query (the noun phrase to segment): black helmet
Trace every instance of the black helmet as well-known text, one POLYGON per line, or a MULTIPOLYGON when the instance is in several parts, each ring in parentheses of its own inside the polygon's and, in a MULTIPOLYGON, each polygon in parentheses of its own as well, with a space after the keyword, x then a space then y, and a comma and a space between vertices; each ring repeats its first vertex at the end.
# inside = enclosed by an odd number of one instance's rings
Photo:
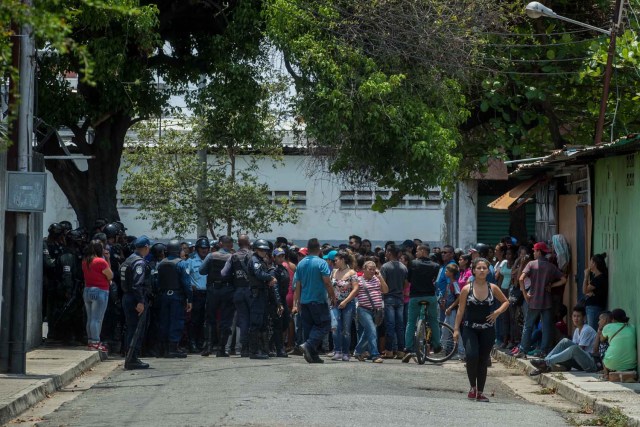
POLYGON ((104 218, 97 218, 94 224, 94 229, 97 228, 101 228, 107 225, 108 221, 104 218))
POLYGON ((253 249, 256 250, 256 249, 267 250, 267 251, 270 249, 269 242, 268 242, 264 239, 257 239, 257 240, 253 242, 253 249))
POLYGON ((103 232, 106 234, 107 238, 115 238, 121 232, 120 227, 117 223, 111 223, 107 225, 103 228, 103 232))
POLYGON ((67 221, 62 221, 58 224, 62 227, 63 231, 65 234, 72 230, 72 226, 71 222, 67 221))
POLYGON ((489 246, 483 243, 477 243, 475 247, 476 250, 482 258, 488 256, 489 250, 489 246))
POLYGON ((78 243, 82 242, 84 236, 82 231, 78 229, 74 230, 71 230, 66 234, 69 239, 78 243))
POLYGON ((156 244, 152 245, 150 251, 151 255, 157 258, 164 252, 168 249, 167 248, 165 244, 161 243, 154 243, 156 244))
POLYGON ((49 226, 48 231, 49 232, 47 233, 56 235, 63 234, 63 227, 58 223, 53 223, 49 226))
POLYGON ((181 246, 179 241, 174 239, 175 240, 170 240, 166 246, 166 251, 168 255, 173 255, 177 256, 179 255, 181 250, 181 246))
POLYGON ((205 237, 202 237, 197 240, 195 245, 197 249, 198 248, 201 248, 210 249, 211 245, 209 239, 205 237))
POLYGON ((117 224, 120 229, 121 233, 121 234, 125 234, 124 233, 127 229, 121 221, 116 221, 113 223, 117 224))

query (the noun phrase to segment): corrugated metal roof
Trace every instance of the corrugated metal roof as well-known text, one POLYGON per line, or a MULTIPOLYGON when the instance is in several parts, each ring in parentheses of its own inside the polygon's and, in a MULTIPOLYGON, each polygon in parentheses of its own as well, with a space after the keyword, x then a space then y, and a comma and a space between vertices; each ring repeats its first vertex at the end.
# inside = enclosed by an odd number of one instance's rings
POLYGON ((640 134, 631 134, 612 142, 594 146, 567 146, 560 150, 556 150, 542 159, 533 162, 520 164, 514 171, 509 174, 510 177, 525 177, 534 173, 538 173, 553 170, 566 164, 576 165, 589 163, 595 159, 612 155, 617 155, 629 152, 640 151, 640 134))

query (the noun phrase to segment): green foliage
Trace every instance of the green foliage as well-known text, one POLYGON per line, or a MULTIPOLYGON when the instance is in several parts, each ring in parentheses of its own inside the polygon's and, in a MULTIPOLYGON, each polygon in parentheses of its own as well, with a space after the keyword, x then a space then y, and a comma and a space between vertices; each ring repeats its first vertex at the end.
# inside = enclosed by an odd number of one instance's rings
POLYGON ((122 192, 125 203, 138 205, 139 218, 151 221, 152 228, 161 230, 165 234, 188 235, 194 232, 199 219, 203 219, 212 236, 244 232, 258 234, 271 231, 271 225, 297 221, 298 213, 288 200, 277 200, 272 204, 267 194, 268 186, 257 181, 255 159, 248 157, 247 164, 241 170, 232 165, 235 160, 209 146, 205 130, 198 124, 203 121, 198 118, 176 123, 176 127, 163 131, 162 138, 158 138, 153 124, 140 124, 136 126, 137 139, 130 144, 125 156, 124 172, 127 177, 123 183, 122 192), (206 164, 205 184, 200 194, 198 188, 199 171, 204 168, 198 157, 198 148, 217 153, 214 160, 206 164))
POLYGON ((468 118, 467 102, 458 79, 464 79, 465 71, 450 71, 456 68, 452 61, 472 61, 473 36, 447 42, 444 28, 462 30, 473 23, 472 9, 481 2, 466 2, 467 7, 458 2, 419 1, 405 2, 364 2, 271 0, 266 2, 267 35, 284 54, 295 77, 296 96, 293 103, 311 148, 329 159, 330 170, 341 175, 354 186, 375 186, 397 190, 389 200, 377 199, 373 208, 382 211, 393 206, 406 194, 426 195, 429 187, 440 186, 445 192, 451 188, 458 178, 461 154, 457 148, 462 142, 459 126, 468 118), (429 37, 417 34, 410 38, 401 22, 392 22, 397 16, 422 26, 429 37), (436 43, 451 43, 469 44, 469 50, 456 48, 452 51, 453 60, 441 61, 444 45, 437 49, 436 43), (430 13, 414 20, 409 10, 399 9, 415 7, 430 13), (394 14, 386 15, 386 7, 398 8, 394 14), (454 15, 448 5, 454 4, 460 7, 454 15), (390 21, 389 26, 379 30, 375 26, 390 21), (424 41, 427 48, 414 49, 424 41))

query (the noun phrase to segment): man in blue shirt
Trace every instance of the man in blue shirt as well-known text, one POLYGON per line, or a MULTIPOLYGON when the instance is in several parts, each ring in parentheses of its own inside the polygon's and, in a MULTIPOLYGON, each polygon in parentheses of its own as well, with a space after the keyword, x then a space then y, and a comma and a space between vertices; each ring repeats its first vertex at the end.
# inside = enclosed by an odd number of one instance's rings
POLYGON ((454 259, 455 255, 453 246, 449 245, 445 245, 440 252, 443 262, 442 266, 439 271, 436 281, 436 289, 438 300, 439 320, 444 322, 445 316, 445 310, 444 301, 448 280, 445 273, 448 264, 455 263, 454 259))
POLYGON ((304 355, 305 360, 309 363, 323 363, 318 354, 317 349, 322 342, 324 336, 329 332, 331 324, 329 307, 327 303, 327 293, 333 306, 337 300, 330 280, 330 270, 328 264, 318 256, 320 252, 320 245, 318 239, 313 238, 308 241, 308 255, 298 264, 295 275, 296 279, 292 313, 300 312, 305 338, 305 342, 299 346, 304 355))

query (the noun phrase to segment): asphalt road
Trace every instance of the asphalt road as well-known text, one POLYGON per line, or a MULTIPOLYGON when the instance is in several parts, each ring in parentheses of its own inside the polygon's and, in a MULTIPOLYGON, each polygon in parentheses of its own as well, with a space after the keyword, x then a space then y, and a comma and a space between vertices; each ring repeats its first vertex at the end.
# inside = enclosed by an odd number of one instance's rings
POLYGON ((108 377, 47 416, 38 426, 176 426, 241 425, 370 426, 375 425, 398 426, 413 425, 442 426, 563 426, 567 423, 558 413, 548 408, 523 401, 500 381, 490 375, 486 388, 487 394, 494 393, 490 403, 480 403, 467 400, 468 383, 460 362, 448 362, 448 367, 429 365, 403 364, 395 360, 378 365, 367 362, 333 362, 327 359, 324 364, 309 365, 300 357, 259 361, 232 357, 227 359, 205 358, 195 355, 182 360, 148 359, 153 368, 145 371, 124 371, 119 367, 108 377))

